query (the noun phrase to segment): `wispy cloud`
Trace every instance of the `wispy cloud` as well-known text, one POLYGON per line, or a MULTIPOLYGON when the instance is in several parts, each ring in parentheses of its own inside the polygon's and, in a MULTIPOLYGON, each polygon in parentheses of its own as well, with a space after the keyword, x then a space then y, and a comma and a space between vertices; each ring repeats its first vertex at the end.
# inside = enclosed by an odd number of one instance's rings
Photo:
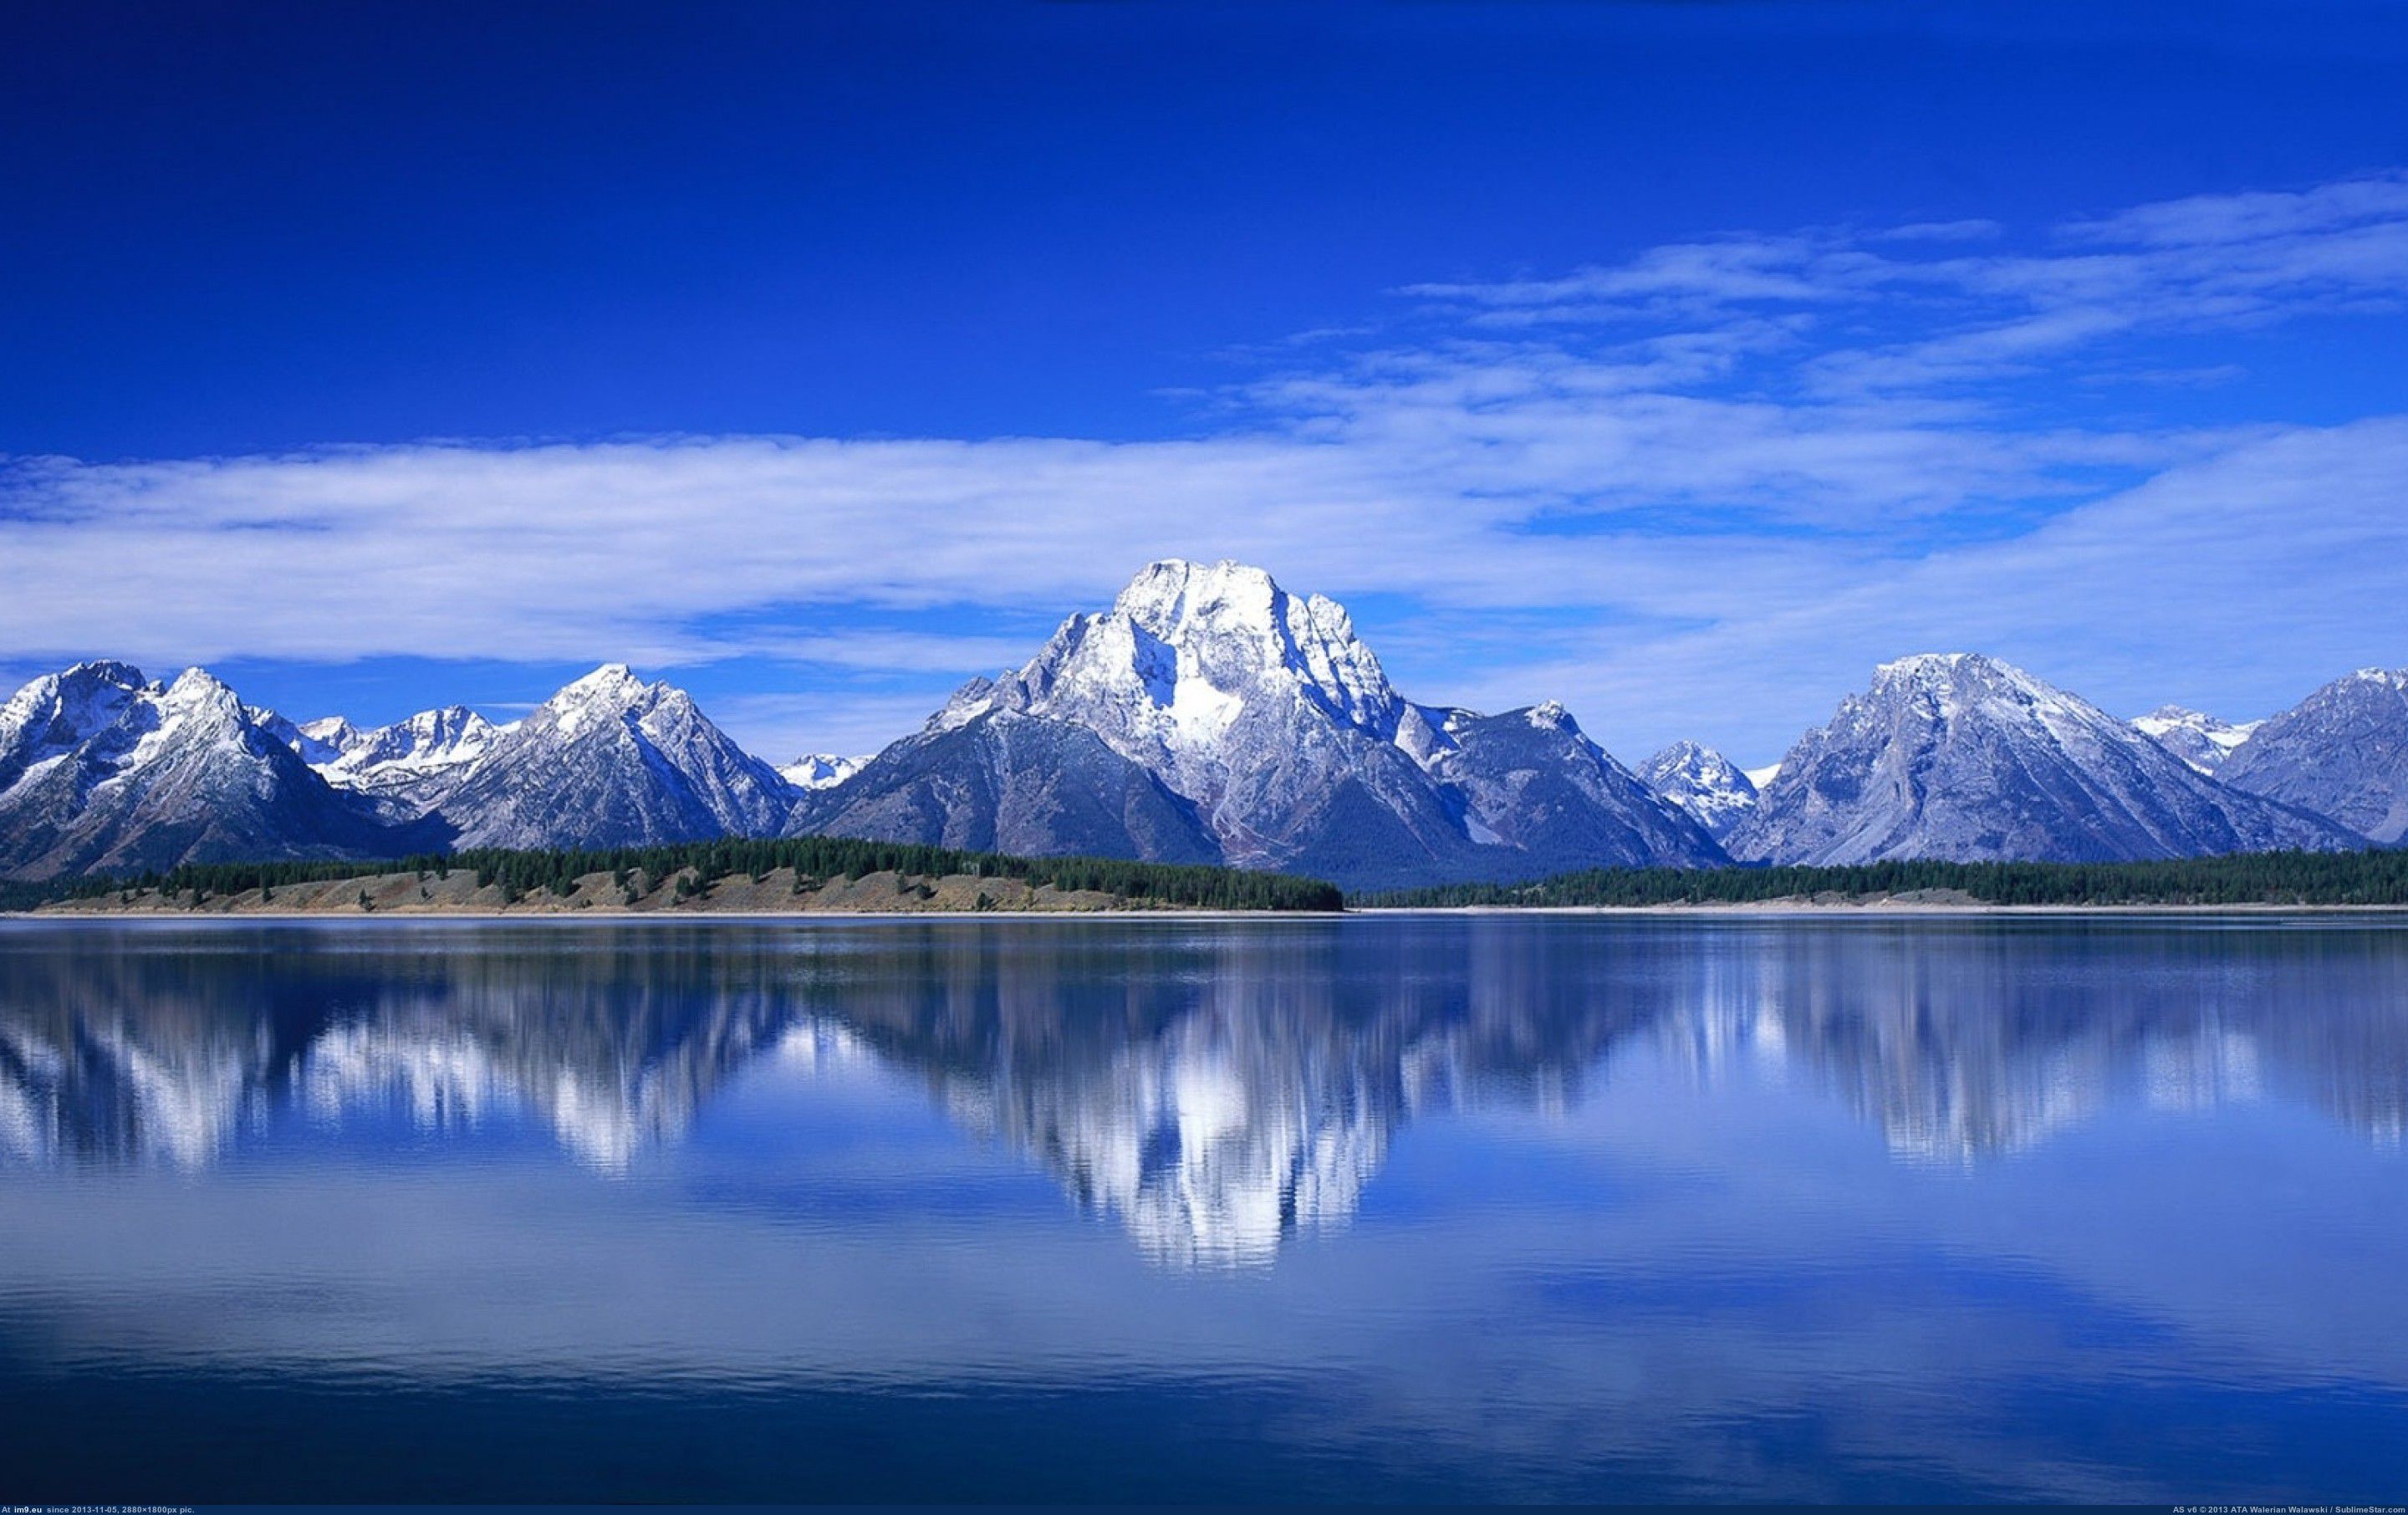
POLYGON ((1384 607, 1363 621, 1419 695, 1498 702, 1566 696, 1617 747, 1693 732, 1764 754, 1883 655, 1931 645, 1990 645, 2067 680, 2187 694, 2287 687, 2408 642, 2402 422, 2207 422, 2181 409, 2182 374, 2245 378, 2241 350, 2166 358, 2159 337, 2270 331, 2294 316, 2356 311, 2374 342, 2408 290, 2408 179, 2395 174, 2292 192, 2188 198, 2014 236, 1980 221, 1691 240, 1557 276, 1412 286, 1389 324, 1257 348, 1258 370, 1217 393, 1218 432, 1172 441, 679 436, 536 444, 444 443, 113 464, 20 458, 0 470, 0 654, 16 666, 107 651, 166 665, 236 657, 337 661, 387 655, 535 662, 614 657, 662 669, 743 659, 768 671, 736 720, 767 747, 856 745, 906 725, 957 678, 1025 656, 1031 625, 1096 603, 1154 556, 1245 557, 1305 587, 1384 607))
POLYGON ((2243 326, 2316 311, 2394 308, 2408 264, 2408 175, 2384 174, 2293 192, 2195 196, 2054 227, 2040 251, 1985 248, 2003 229, 1980 220, 1727 237, 1651 250, 1623 263, 1593 265, 1560 278, 1411 286, 1405 293, 1458 307, 1467 322, 1531 325, 1782 315, 1820 326, 1842 317, 1909 323, 1924 334, 1900 342, 1866 341, 1862 330, 1838 335, 1802 368, 1810 391, 1912 389, 2000 378, 2136 331, 2243 326))

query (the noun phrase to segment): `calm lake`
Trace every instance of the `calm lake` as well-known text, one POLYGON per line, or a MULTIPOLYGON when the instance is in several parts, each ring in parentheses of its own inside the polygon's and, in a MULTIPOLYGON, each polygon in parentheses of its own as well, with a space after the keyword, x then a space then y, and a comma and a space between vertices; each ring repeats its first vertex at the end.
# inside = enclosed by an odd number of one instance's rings
POLYGON ((2400 1498, 2408 1476, 2408 926, 2345 917, 1398 917, 575 924, 0 923, 0 1501, 1138 1499, 2313 1501, 2400 1498))

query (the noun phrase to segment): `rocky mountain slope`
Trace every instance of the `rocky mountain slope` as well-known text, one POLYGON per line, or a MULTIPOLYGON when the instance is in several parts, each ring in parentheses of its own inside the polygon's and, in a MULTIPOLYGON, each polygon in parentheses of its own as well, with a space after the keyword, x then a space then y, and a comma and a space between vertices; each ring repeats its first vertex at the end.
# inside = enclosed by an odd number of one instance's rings
POLYGON ((1828 865, 1912 857, 1969 861, 2022 860, 2083 861, 2128 860, 2289 848, 2336 850, 2363 844, 2329 820, 2226 787, 2199 773, 2126 722, 2009 665, 1973 653, 1919 655, 1882 665, 1870 690, 1844 700, 1831 722, 1795 745, 1750 818, 1727 840, 1732 855, 1748 860, 1828 865))
POLYGON ((1036 855, 1092 855, 1181 863, 1218 863, 1221 851, 1192 807, 1144 768, 1122 756, 1082 727, 1003 709, 981 709, 956 724, 932 721, 928 729, 890 746, 848 780, 804 798, 793 832, 930 843, 953 848, 1036 855))
POLYGON ((2368 669, 2356 672, 2321 687, 2296 707, 2261 723, 2219 772, 2219 777, 2237 788, 2325 814, 2381 843, 2393 844, 2408 838, 2408 670, 2368 669))

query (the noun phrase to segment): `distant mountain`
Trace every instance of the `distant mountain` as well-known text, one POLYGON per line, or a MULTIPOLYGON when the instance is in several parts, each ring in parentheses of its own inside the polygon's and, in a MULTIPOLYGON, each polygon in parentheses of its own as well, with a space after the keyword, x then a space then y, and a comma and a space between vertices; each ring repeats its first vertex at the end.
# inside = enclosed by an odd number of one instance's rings
POLYGON ((2226 760, 2262 722, 2233 723, 2171 703, 2131 722, 2132 725, 2200 773, 2215 774, 2226 760))
MULTIPOLYGON (((1444 711, 1424 766, 1450 796, 1461 796, 1469 833, 1490 850, 1511 850, 1480 870, 1494 878, 1607 865, 1717 866, 1727 860, 1691 815, 1656 793, 1588 737, 1560 703, 1549 702, 1491 717, 1462 710, 1444 711)), ((1413 706, 1412 716, 1424 720, 1434 712, 1413 706)))
POLYGON ((833 787, 860 770, 869 759, 863 757, 847 757, 823 753, 803 754, 779 770, 781 776, 797 789, 808 791, 833 787))
POLYGON ((288 744, 334 787, 374 796, 400 815, 413 817, 437 810, 450 792, 502 730, 465 707, 453 706, 419 713, 386 726, 361 731, 338 716, 289 727, 288 744))
POLYGON ((97 661, 33 680, 0 708, 0 875, 36 879, 91 871, 133 872, 187 862, 396 855, 426 841, 423 835, 385 825, 366 803, 330 788, 267 723, 274 718, 244 706, 232 690, 201 669, 188 669, 171 684, 155 683, 126 664, 97 661))
POLYGON ((290 748, 314 769, 339 758, 348 744, 356 740, 360 734, 348 721, 338 716, 296 723, 277 713, 264 710, 256 712, 261 726, 290 748))
POLYGON ((792 809, 798 793, 768 765, 746 753, 705 717, 687 693, 665 682, 643 683, 625 665, 613 663, 567 685, 511 728, 488 728, 482 750, 441 796, 437 812, 455 828, 457 847, 552 848, 624 846, 735 835, 774 835, 792 809))
POLYGON ((2007 664, 1959 652, 1913 657, 1882 665, 1870 690, 1844 700, 1830 723, 1800 739, 1759 797, 1756 813, 1728 836, 1732 855, 1756 861, 1831 865, 1911 857, 1971 861, 2026 860, 2077 861, 2131 860, 2287 848, 2341 850, 2361 841, 2322 817, 2239 792, 2202 776, 2128 723, 2007 664))
POLYGON ((1754 811, 1758 790, 1747 773, 1737 768, 1720 751, 1683 739, 1658 751, 1639 767, 1637 774, 1654 791, 1691 815, 1719 841, 1754 811))
POLYGON ((2261 723, 2218 774, 2235 787, 2326 814, 2378 842, 2389 844, 2408 839, 2408 671, 2367 668, 2319 688, 2298 706, 2261 723))
POLYGON ((1724 861, 1711 837, 1588 741, 1558 708, 1492 718, 1412 705, 1395 691, 1340 606, 1320 596, 1294 597, 1256 567, 1168 561, 1148 566, 1103 613, 1072 616, 1023 669, 965 686, 921 733, 889 748, 851 779, 805 798, 791 829, 931 842, 987 835, 1018 836, 1017 850, 1204 860, 1312 874, 1355 886, 1440 879, 1526 876, 1563 866, 1613 863, 1703 865, 1724 861), (1073 805, 1020 755, 1078 764, 1098 803, 1073 805))

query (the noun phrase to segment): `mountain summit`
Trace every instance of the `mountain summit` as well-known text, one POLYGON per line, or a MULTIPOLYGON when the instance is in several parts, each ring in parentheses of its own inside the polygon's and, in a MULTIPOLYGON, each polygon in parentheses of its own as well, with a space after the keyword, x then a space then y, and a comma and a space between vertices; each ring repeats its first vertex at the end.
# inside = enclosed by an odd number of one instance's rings
POLYGON ((2263 722, 2235 724, 2181 706, 2169 704, 2133 721, 2131 724, 2199 772, 2215 774, 2226 761, 2263 722))
POLYGON ((916 736, 887 749, 849 780, 805 799, 795 829, 924 841, 1010 835, 1023 849, 1189 859, 1311 873, 1359 887, 1438 878, 1512 877, 1602 863, 1700 865, 1723 861, 1717 847, 1687 815, 1656 796, 1551 706, 1502 718, 1414 705, 1398 693, 1341 606, 1321 595, 1294 596, 1256 566, 1169 560, 1150 565, 1122 590, 1107 611, 1071 616, 1024 668, 966 685, 916 736), (1086 776, 1074 797, 1042 782, 1046 765, 1073 764, 1086 776))
POLYGON ((1844 699, 1829 724, 1800 738, 1759 798, 1756 815, 1730 835, 1728 846, 1741 858, 1814 865, 1854 864, 1885 859, 2118 861, 2289 848, 2341 850, 2358 840, 2325 819, 2227 788, 2199 773, 2125 722, 2012 665, 1975 653, 1921 654, 1881 665, 1869 691, 1844 699))
POLYGON ((458 830, 458 847, 605 847, 776 833, 797 793, 770 765, 748 754, 707 719, 687 693, 665 682, 644 683, 623 664, 609 664, 568 684, 511 728, 491 728, 484 749, 438 803, 439 813, 458 830))
POLYGON ((502 731, 473 710, 457 705, 421 712, 386 726, 361 731, 337 716, 293 727, 287 742, 326 780, 337 788, 373 796, 400 817, 422 816, 437 809, 502 731))
POLYGON ((1689 813, 1719 840, 1753 813, 1758 794, 1755 782, 1719 751, 1684 739, 1671 744, 1649 758, 1638 770, 1639 777, 1654 790, 1689 813))

